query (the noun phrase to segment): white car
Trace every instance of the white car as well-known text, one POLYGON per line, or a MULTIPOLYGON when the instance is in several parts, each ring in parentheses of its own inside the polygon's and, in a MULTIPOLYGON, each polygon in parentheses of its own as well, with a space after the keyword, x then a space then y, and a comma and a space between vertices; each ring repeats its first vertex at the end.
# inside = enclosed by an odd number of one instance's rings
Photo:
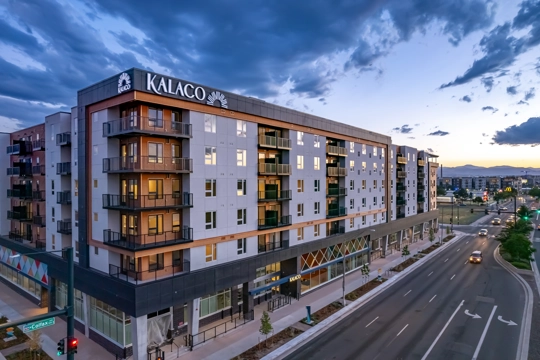
POLYGON ((536 211, 537 209, 537 208, 533 206, 529 209, 532 211, 536 211))
POLYGON ((481 229, 479 232, 479 236, 487 236, 488 234, 488 233, 487 229, 481 229))
POLYGON ((508 209, 507 207, 500 207, 500 210, 505 211, 509 210, 508 209))

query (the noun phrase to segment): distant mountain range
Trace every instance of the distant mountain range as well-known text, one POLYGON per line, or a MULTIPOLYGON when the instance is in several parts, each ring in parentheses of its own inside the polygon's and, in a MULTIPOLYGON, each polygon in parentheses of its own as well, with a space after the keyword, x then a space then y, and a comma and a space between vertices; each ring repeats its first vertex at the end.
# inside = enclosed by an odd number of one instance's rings
MULTIPOLYGON (((471 165, 463 165, 465 166, 449 167, 442 167, 442 177, 453 177, 486 176, 524 176, 525 174, 532 175, 540 175, 540 168, 522 167, 514 167, 505 165, 490 167, 483 167, 471 165)), ((441 174, 441 168, 439 168, 438 175, 440 178, 441 174)))

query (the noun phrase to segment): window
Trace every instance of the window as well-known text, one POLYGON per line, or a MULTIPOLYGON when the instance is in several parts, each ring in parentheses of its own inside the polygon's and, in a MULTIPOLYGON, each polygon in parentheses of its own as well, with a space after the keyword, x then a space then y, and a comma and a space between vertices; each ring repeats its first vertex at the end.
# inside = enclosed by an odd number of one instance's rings
POLYGON ((314 205, 314 214, 320 214, 320 202, 315 202, 314 205))
POLYGON ((366 198, 362 198, 362 207, 366 207, 366 198))
POLYGON ((373 214, 373 221, 376 222, 377 222, 377 214, 375 214, 377 213, 373 214))
POLYGON ((354 160, 350 160, 350 171, 353 172, 354 170, 355 163, 354 160))
POLYGON ((246 214, 247 210, 245 209, 238 209, 237 212, 237 225, 245 225, 246 223, 246 214))
POLYGON ((407 160, 410 161, 410 153, 407 153, 407 160))
POLYGON ((297 169, 303 169, 304 167, 304 156, 302 155, 297 155, 297 169))
POLYGON ((385 187, 385 180, 383 180, 385 179, 381 180, 381 188, 384 189, 385 187))
POLYGON ((376 173, 378 167, 377 164, 378 163, 373 163, 373 169, 376 173))
POLYGON ((413 162, 414 162, 416 158, 416 154, 413 154, 413 162))
POLYGON ((304 145, 303 138, 304 137, 304 133, 299 131, 297 133, 297 145, 304 145))
POLYGON ((148 218, 148 234, 151 235, 155 235, 162 234, 163 232, 163 215, 149 215, 148 218))
POLYGON ((349 189, 352 190, 354 190, 354 180, 350 180, 350 185, 349 189))
POLYGON ((99 180, 95 179, 93 181, 94 188, 98 188, 98 181, 99 180))
POLYGON ((362 180, 362 190, 365 190, 366 188, 366 180, 364 180, 366 179, 362 180))
POLYGON ((208 262, 215 261, 217 258, 217 244, 209 244, 211 245, 206 245, 206 262, 208 262))
POLYGON ((304 228, 302 227, 297 229, 297 240, 299 240, 299 241, 304 239, 304 228))
POLYGON ((148 111, 148 122, 150 127, 157 127, 162 128, 163 126, 163 109, 149 108, 148 111))
POLYGON ((74 180, 74 196, 78 196, 78 180, 74 180))
POLYGON ((94 145, 93 148, 93 154, 96 155, 98 154, 98 146, 94 145))
POLYGON ((122 235, 138 235, 138 217, 135 215, 122 215, 121 220, 121 229, 122 235))
POLYGON ((172 231, 176 233, 176 232, 180 232, 180 214, 178 213, 173 213, 172 216, 172 231))
POLYGON ((355 147, 355 143, 353 142, 348 143, 350 144, 350 153, 354 153, 355 152, 354 147, 355 147))
POLYGON ((362 162, 362 171, 365 172, 366 170, 366 162, 362 162))
POLYGON ((362 216, 362 225, 366 225, 366 216, 362 216))
POLYGON ((391 159, 393 159, 394 155, 392 154, 394 154, 393 150, 390 151, 391 159))
POLYGON ((385 149, 383 148, 381 148, 381 157, 384 158, 385 156, 385 149))
POLYGON ((93 214, 94 221, 96 221, 97 223, 98 219, 98 214, 99 213, 95 212, 93 214))
POLYGON ((237 240, 237 254, 240 255, 246 253, 246 238, 242 238, 237 240))
POLYGON ((180 162, 175 160, 181 158, 181 156, 180 145, 176 144, 171 144, 171 154, 173 162, 173 163, 180 162))
POLYGON ((354 199, 350 199, 350 208, 351 210, 354 209, 354 199))
MULTIPOLYGON (((220 312, 231 307, 231 289, 229 288, 207 296, 201 298, 200 303, 199 318, 202 318, 212 314, 220 312)), ((188 318, 186 316, 184 319, 188 318)))
POLYGON ((215 229, 216 227, 216 211, 212 211, 210 212, 206 212, 205 215, 205 221, 206 223, 205 228, 208 229, 215 229))
POLYGON ((172 179, 172 194, 173 198, 179 198, 180 196, 181 191, 180 180, 178 179, 172 179))
POLYGON ((385 198, 383 195, 381 198, 381 203, 383 206, 385 202, 385 198))
POLYGON ((374 197, 373 200, 373 205, 377 205, 377 197, 374 197))
POLYGON ((314 135, 314 147, 316 148, 320 148, 320 144, 319 135, 314 135))
POLYGON ((216 165, 216 147, 206 146, 205 149, 205 165, 216 165))
POLYGON ((161 179, 149 179, 148 182, 148 197, 150 200, 161 199, 163 198, 163 180, 161 179))
POLYGON ((217 118, 216 115, 205 114, 204 117, 204 128, 205 132, 216 133, 216 122, 217 118))
POLYGON ((246 181, 248 180, 242 179, 238 179, 237 182, 237 196, 245 196, 246 194, 246 181))
POLYGON ((320 157, 314 157, 314 170, 320 170, 320 157))
POLYGON ((391 195, 391 203, 393 203, 393 195, 391 195))
POLYGON ((148 143, 148 162, 151 163, 163 163, 163 144, 161 143, 148 143))
POLYGON ((304 180, 297 180, 297 192, 299 193, 303 193, 304 191, 304 180))
POLYGON ((247 131, 247 122, 242 120, 237 120, 237 136, 240 137, 246 137, 247 131))
POLYGON ((391 179, 391 188, 393 188, 393 179, 391 179))
POLYGON ((350 224, 349 225, 350 228, 354 228, 354 218, 350 218, 349 221, 350 224))
POLYGON ((314 224, 314 236, 316 237, 320 236, 320 224, 316 224, 315 226, 314 224))
POLYGON ((377 156, 377 148, 375 145, 373 148, 373 156, 377 156))
POLYGON ((362 144, 362 153, 364 156, 367 152, 366 149, 366 145, 364 144, 362 144))
POLYGON ((320 180, 314 180, 314 190, 315 192, 319 192, 320 190, 320 180))
POLYGON ((155 271, 159 270, 164 269, 164 254, 163 253, 159 254, 149 255, 148 260, 149 262, 148 267, 149 271, 155 271))
POLYGON ((246 150, 237 149, 237 166, 240 166, 245 167, 246 165, 246 150))
POLYGON ((297 204, 297 215, 300 217, 304 215, 304 207, 303 203, 301 204, 297 204))
POLYGON ((205 197, 215 197, 216 195, 216 184, 217 180, 215 179, 206 179, 205 182, 205 197))
POLYGON ((373 188, 376 189, 377 189, 377 180, 373 180, 373 188))

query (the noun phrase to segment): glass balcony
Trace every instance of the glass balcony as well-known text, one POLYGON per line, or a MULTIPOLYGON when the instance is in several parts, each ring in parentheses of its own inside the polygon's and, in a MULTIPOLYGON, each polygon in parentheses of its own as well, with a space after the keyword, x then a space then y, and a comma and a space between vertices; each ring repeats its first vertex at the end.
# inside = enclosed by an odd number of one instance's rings
POLYGON ((326 236, 331 236, 345 233, 345 227, 343 226, 332 226, 328 228, 327 228, 326 236))
POLYGON ((108 173, 144 172, 180 173, 191 173, 193 170, 193 163, 192 159, 186 158, 156 157, 157 156, 123 156, 125 157, 103 158, 103 172, 108 173))
POLYGON ((138 211, 148 209, 186 208, 193 206, 193 194, 186 192, 182 193, 147 195, 125 195, 103 194, 103 209, 127 210, 138 211))
POLYGON ((335 188, 331 187, 327 189, 326 197, 337 197, 346 196, 347 194, 347 188, 341 187, 337 187, 335 188))
POLYGON ((400 164, 407 164, 407 158, 405 156, 398 154, 396 158, 397 159, 397 163, 400 164))
POLYGON ((32 164, 28 162, 18 161, 20 162, 15 162, 13 163, 13 167, 7 168, 7 175, 9 176, 30 177, 33 175, 32 166, 32 164))
POLYGON ((71 173, 71 163, 69 162, 64 162, 62 163, 57 163, 56 166, 56 174, 59 175, 70 175, 71 173))
POLYGON ((406 178, 407 174, 405 171, 397 171, 397 177, 400 178, 406 178))
POLYGON ((272 217, 261 219, 258 220, 258 229, 260 230, 278 227, 281 227, 291 225, 292 221, 292 216, 290 215, 285 215, 287 216, 276 217, 272 217))
POLYGON ((63 234, 68 234, 66 235, 72 234, 72 224, 71 219, 66 219, 68 220, 61 220, 57 221, 57 232, 63 234))
POLYGON ((401 192, 407 191, 406 190, 406 186, 402 184, 397 184, 396 187, 396 191, 401 192))
POLYGON ((26 185, 27 184, 14 184, 12 189, 7 189, 7 197, 11 198, 28 199, 32 199, 32 189, 30 184, 26 185))
POLYGON ((109 275, 120 280, 136 284, 157 280, 168 277, 173 277, 185 274, 190 272, 190 261, 179 259, 174 261, 172 265, 168 266, 162 266, 147 270, 141 271, 137 271, 134 269, 123 269, 113 264, 109 264, 109 275))
POLYGON ((291 165, 287 164, 269 163, 259 163, 258 165, 259 175, 290 175, 292 174, 291 165))
POLYGON ((418 166, 425 166, 425 161, 423 159, 419 158, 418 161, 418 166))
POLYGON ((110 121, 103 124, 103 137, 111 137, 130 134, 143 134, 164 136, 171 137, 188 138, 192 137, 192 125, 190 124, 174 121, 137 116, 132 116, 110 121))
POLYGON ((289 247, 289 241, 287 240, 281 240, 279 241, 272 242, 262 243, 264 244, 259 243, 258 246, 258 253, 261 253, 274 251, 283 249, 289 247))
POLYGON ((345 207, 338 207, 340 208, 336 208, 327 210, 326 218, 332 218, 336 217, 345 216, 347 215, 347 208, 345 207))
POLYGON ((343 167, 335 166, 327 166, 327 176, 332 177, 343 177, 347 175, 347 169, 343 167))
POLYGON ((258 194, 258 200, 261 201, 278 201, 291 200, 292 198, 292 191, 290 190, 279 190, 281 191, 273 190, 267 190, 265 191, 259 191, 258 194))
MULTIPOLYGON (((32 221, 32 213, 25 210, 8 210, 7 213, 7 219, 12 220, 17 220, 22 222, 31 221, 32 221)), ((20 207, 25 209, 27 208, 25 207, 20 207)))
POLYGON ((397 219, 405 218, 405 214, 403 213, 399 214, 397 214, 396 216, 396 220, 397 219))
POLYGON ((400 206, 408 204, 407 203, 407 201, 403 198, 399 198, 399 196, 396 200, 396 205, 400 206))
POLYGON ((138 235, 123 234, 119 232, 115 232, 109 229, 103 231, 103 241, 108 245, 134 251, 149 249, 172 245, 193 242, 193 229, 187 226, 183 226, 178 228, 178 231, 168 231, 157 234, 136 234, 138 235))
POLYGON ((71 192, 72 191, 60 191, 58 192, 57 193, 57 204, 68 205, 72 203, 71 192))
POLYGON ((56 135, 56 144, 57 146, 61 146, 70 145, 71 143, 71 133, 67 132, 59 134, 56 135))

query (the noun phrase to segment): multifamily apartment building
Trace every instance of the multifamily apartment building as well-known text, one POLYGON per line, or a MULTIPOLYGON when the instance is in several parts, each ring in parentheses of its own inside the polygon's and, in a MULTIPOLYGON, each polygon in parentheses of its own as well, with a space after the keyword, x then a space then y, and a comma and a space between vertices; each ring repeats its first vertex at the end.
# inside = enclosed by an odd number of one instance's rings
MULTIPOLYGON (((392 145, 390 137, 249 98, 138 69, 131 69, 78 92, 78 105, 69 113, 58 113, 45 118, 47 169, 46 194, 47 220, 46 247, 50 252, 70 245, 76 249, 76 327, 117 355, 145 359, 149 344, 163 342, 171 328, 197 335, 199 327, 238 313, 247 318, 253 317, 253 307, 277 295, 299 297, 343 275, 343 264, 347 273, 425 236, 431 227, 437 229, 436 192, 437 156, 406 146, 392 145)), ((46 283, 40 282, 51 309, 64 306, 66 297, 65 261, 58 256, 42 254, 18 257, 44 263, 46 283)), ((2 237, 0 258, 10 270, 19 264, 9 254, 31 252, 31 248, 2 237)))

